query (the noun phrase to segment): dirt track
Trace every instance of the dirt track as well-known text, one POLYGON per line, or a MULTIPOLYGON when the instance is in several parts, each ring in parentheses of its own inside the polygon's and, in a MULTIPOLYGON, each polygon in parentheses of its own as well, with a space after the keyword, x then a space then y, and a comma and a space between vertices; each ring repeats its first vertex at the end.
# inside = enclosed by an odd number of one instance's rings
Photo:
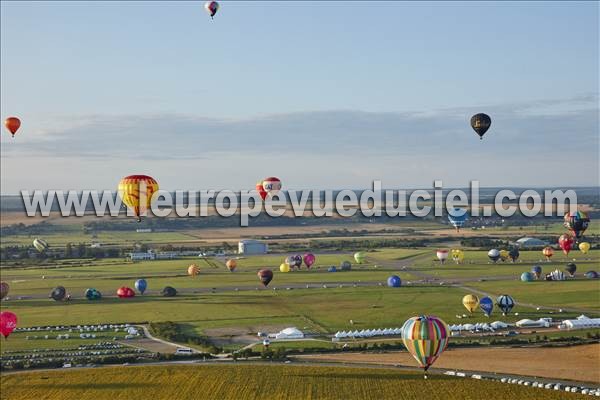
MULTIPOLYGON (((589 382, 600 383, 600 344, 557 348, 496 348, 447 350, 435 364, 435 367, 451 369, 501 373, 589 382)), ((354 353, 296 356, 305 361, 331 361, 352 363, 353 362, 383 364, 415 365, 415 362, 407 352, 392 352, 394 353, 374 354, 354 353)))

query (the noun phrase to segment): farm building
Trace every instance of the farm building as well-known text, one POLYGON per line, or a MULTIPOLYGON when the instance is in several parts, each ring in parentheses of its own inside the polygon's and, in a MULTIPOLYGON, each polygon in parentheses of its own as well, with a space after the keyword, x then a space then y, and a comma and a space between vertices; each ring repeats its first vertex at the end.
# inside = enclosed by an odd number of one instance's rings
POLYGON ((257 240, 241 240, 238 245, 238 253, 247 255, 260 254, 266 254, 268 251, 268 246, 267 244, 257 240))
POLYGON ((289 327, 291 328, 286 328, 281 331, 275 335, 276 340, 277 339, 300 339, 304 338, 304 334, 301 331, 294 327, 289 327))

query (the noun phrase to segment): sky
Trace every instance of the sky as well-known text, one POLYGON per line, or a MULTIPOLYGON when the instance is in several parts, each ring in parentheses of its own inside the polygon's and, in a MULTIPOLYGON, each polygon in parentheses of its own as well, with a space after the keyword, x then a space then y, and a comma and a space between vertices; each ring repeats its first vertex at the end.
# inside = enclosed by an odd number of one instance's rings
POLYGON ((479 180, 482 186, 586 186, 599 184, 599 3, 595 2, 279 2, 223 2, 213 22, 205 12, 202 1, 60 2, 1 1, 0 108, 2 119, 16 114, 24 123, 14 140, 3 130, 1 137, 1 194, 11 194, 24 190, 113 189, 126 174, 149 174, 157 179, 162 189, 251 189, 260 178, 276 175, 287 189, 368 188, 376 178, 389 188, 432 187, 433 180, 443 180, 445 187, 467 187, 470 180, 479 180), (469 126, 470 116, 481 111, 492 116, 492 127, 481 142, 469 126))

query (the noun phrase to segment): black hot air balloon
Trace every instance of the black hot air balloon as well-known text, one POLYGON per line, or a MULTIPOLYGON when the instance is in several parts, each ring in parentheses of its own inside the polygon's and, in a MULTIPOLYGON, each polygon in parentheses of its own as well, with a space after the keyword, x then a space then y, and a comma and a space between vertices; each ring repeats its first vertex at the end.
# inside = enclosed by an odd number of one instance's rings
POLYGON ((473 115, 470 121, 471 126, 474 131, 480 136, 480 139, 483 139, 483 136, 488 130, 491 125, 491 118, 487 114, 481 113, 473 115))
POLYGON ((273 272, 269 269, 261 269, 257 274, 262 284, 266 287, 271 281, 273 277, 273 272))
POLYGON ((62 286, 58 286, 53 289, 49 297, 56 301, 60 301, 66 298, 66 289, 62 286))
POLYGON ((172 297, 176 296, 177 292, 178 291, 174 288, 170 286, 165 286, 161 292, 161 294, 165 297, 172 297))
POLYGON ((575 263, 574 263, 571 262, 567 264, 565 270, 569 273, 570 277, 573 277, 575 272, 577 268, 575 263))

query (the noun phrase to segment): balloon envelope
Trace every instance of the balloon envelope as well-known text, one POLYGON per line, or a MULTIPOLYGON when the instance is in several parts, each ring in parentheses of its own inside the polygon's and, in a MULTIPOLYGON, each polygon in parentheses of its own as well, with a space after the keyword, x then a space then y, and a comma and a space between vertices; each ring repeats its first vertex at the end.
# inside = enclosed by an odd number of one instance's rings
POLYGON ((135 296, 135 294, 134 290, 128 287, 120 287, 117 291, 117 296, 120 298, 130 298, 135 296))
POLYGON ((7 282, 2 281, 1 283, 0 281, 0 299, 3 299, 8 295, 10 286, 9 285, 7 282))
POLYGON ((161 294, 165 297, 172 297, 176 296, 177 292, 178 291, 174 288, 170 286, 165 286, 161 292, 161 294))
POLYGON ((207 1, 204 5, 204 7, 206 11, 210 16, 212 19, 214 16, 217 12, 219 8, 219 3, 215 1, 207 1))
POLYGON ((337 272, 337 268, 334 266, 330 266, 327 271, 330 272, 337 272))
POLYGON ((0 333, 6 338, 13 332, 17 325, 18 320, 17 316, 13 313, 9 311, 0 312, 0 333))
POLYGON ((552 247, 548 247, 550 246, 546 247, 542 250, 542 253, 546 258, 548 261, 552 257, 554 252, 553 251, 552 247))
POLYGON ((35 239, 34 239, 33 243, 34 249, 35 247, 38 252, 42 253, 47 250, 47 248, 49 247, 48 243, 45 240, 37 238, 35 239))
POLYGON ((591 270, 592 271, 588 271, 585 273, 585 277, 589 279, 598 279, 600 275, 599 276, 598 272, 591 270))
POLYGON ((570 251, 571 250, 574 243, 574 240, 572 236, 568 234, 564 234, 559 237, 558 243, 563 252, 567 256, 570 251))
POLYGON ((514 246, 516 247, 512 247, 509 252, 509 257, 511 258, 512 262, 514 262, 519 258, 520 254, 518 247, 514 246))
POLYGON ((263 181, 260 181, 256 184, 255 188, 262 200, 266 200, 265 199, 269 193, 265 191, 263 185, 263 181))
POLYGON ((486 297, 481 298, 479 304, 480 309, 485 313, 485 315, 489 317, 493 309, 494 303, 493 305, 493 301, 490 297, 484 296, 486 297))
POLYGON ((137 280, 136 280, 134 285, 137 291, 138 290, 141 294, 145 294, 144 293, 147 288, 147 281, 144 279, 139 279, 137 280))
POLYGON ((492 249, 488 251, 488 257, 491 261, 495 263, 496 262, 500 259, 500 251, 496 249, 492 249))
POLYGON ((533 266, 531 271, 535 276, 538 280, 539 279, 542 273, 542 268, 543 267, 536 265, 534 266, 533 266))
POLYGON ((464 259, 464 253, 462 250, 458 249, 453 249, 451 252, 452 259, 458 264, 461 263, 464 259))
POLYGON ((282 185, 280 179, 276 177, 268 177, 263 180, 263 188, 266 193, 270 196, 272 196, 278 193, 281 189, 282 185))
POLYGON ((60 301, 64 299, 66 296, 66 290, 63 286, 59 286, 54 288, 51 292, 49 297, 56 301, 60 301))
POLYGON ((436 251, 436 255, 438 259, 443 264, 448 257, 448 255, 449 251, 446 249, 439 249, 436 251))
POLYGON ((448 219, 451 225, 455 228, 457 232, 459 231, 461 227, 463 227, 467 219, 467 213, 465 209, 458 208, 454 208, 453 210, 448 213, 448 219))
POLYGON ((21 126, 21 122, 19 118, 15 117, 9 117, 5 119, 4 124, 7 130, 11 133, 11 134, 13 138, 15 134, 21 126))
POLYGON ((387 284, 389 287, 393 287, 396 288, 401 286, 401 278, 395 275, 391 275, 387 280, 387 284))
POLYGON ((470 294, 463 296, 462 302, 464 307, 471 313, 476 310, 478 305, 479 305, 479 300, 477 296, 470 294))
POLYGON ((576 264, 571 262, 566 265, 565 269, 569 274, 572 278, 573 277, 575 273, 577 268, 576 264))
POLYGON ((500 295, 497 299, 497 305, 502 311, 504 315, 510 312, 514 306, 514 301, 512 297, 504 294, 505 295, 500 295))
POLYGON ((197 265, 195 264, 191 264, 188 268, 187 272, 189 273, 187 274, 193 277, 199 274, 199 270, 200 271, 197 265))
POLYGON ((581 242, 578 246, 579 249, 582 253, 587 254, 591 247, 590 243, 586 242, 581 242))
POLYGON ((534 280, 534 275, 530 272, 523 272, 520 277, 521 281, 526 282, 530 282, 534 280))
POLYGON ((270 283, 273 278, 273 272, 269 269, 260 269, 257 274, 259 279, 261 282, 265 287, 270 283))
POLYGON ((226 262, 226 266, 230 272, 232 272, 237 268, 237 264, 236 260, 232 259, 231 259, 226 262))
POLYGON ((290 272, 290 266, 288 264, 284 263, 282 263, 279 268, 281 273, 282 272, 285 273, 290 272))
POLYGON ((408 351, 410 352, 421 367, 426 371, 437 359, 447 347, 449 338, 449 330, 445 322, 434 316, 415 316, 406 321, 401 329, 403 342, 408 351))
POLYGON ((118 191, 123 203, 132 210, 139 221, 141 220, 141 217, 150 207, 154 194, 158 192, 159 188, 157 181, 152 177, 145 175, 131 175, 124 178, 119 182, 118 191))
POLYGON ((491 118, 487 114, 481 113, 473 115, 470 121, 471 126, 474 131, 480 136, 480 139, 482 139, 484 134, 486 133, 491 125, 491 118))
POLYGON ((362 264, 364 262, 366 255, 366 253, 361 251, 362 252, 357 252, 354 254, 354 258, 355 260, 358 264, 362 264))
POLYGON ((101 292, 94 288, 87 288, 85 292, 85 297, 89 300, 98 300, 102 298, 101 292))
POLYGON ((311 253, 306 253, 303 258, 304 264, 309 268, 313 265, 316 259, 316 257, 311 253))
POLYGON ((351 268, 352 264, 348 261, 343 261, 340 265, 340 269, 343 271, 347 271, 351 270, 351 268))
POLYGON ((580 239, 583 235, 585 231, 589 227, 590 219, 587 213, 582 211, 576 211, 565 214, 564 219, 564 226, 572 232, 576 239, 580 239))

